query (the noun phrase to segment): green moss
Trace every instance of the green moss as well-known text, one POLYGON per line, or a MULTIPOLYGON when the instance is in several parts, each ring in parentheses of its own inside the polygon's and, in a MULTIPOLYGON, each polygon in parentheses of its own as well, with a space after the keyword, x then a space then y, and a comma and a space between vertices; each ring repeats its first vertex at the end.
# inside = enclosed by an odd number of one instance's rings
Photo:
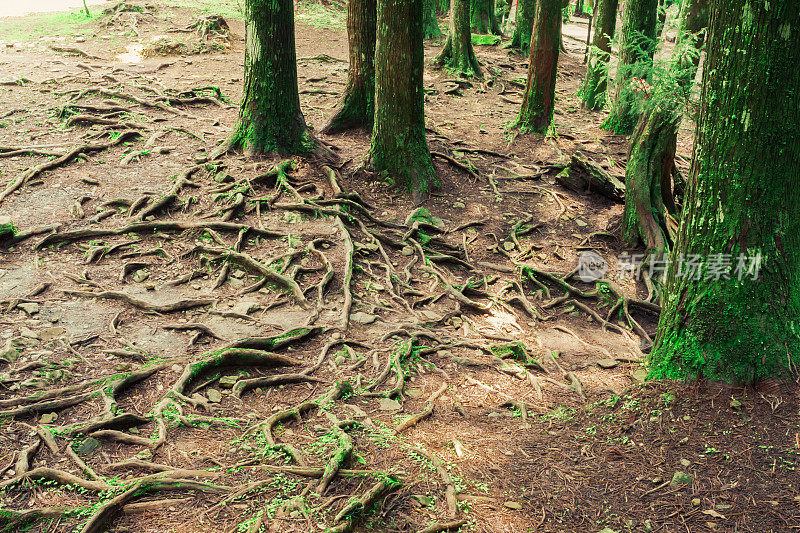
POLYGON ((494 46, 500 43, 501 37, 497 35, 486 35, 471 33, 471 40, 473 45, 482 46, 494 46))

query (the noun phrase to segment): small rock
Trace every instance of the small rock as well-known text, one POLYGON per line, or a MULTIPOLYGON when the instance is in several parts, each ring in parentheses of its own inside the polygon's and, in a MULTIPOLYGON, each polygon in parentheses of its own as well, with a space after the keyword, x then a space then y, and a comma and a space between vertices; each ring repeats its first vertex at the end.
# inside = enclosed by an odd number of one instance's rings
POLYGON ((498 418, 501 416, 500 413, 496 412, 490 412, 487 416, 490 418, 498 418))
POLYGON ((513 242, 509 241, 505 241, 504 243, 503 241, 503 248, 507 251, 513 251, 516 246, 513 242))
POLYGON ((34 302, 23 302, 25 303, 20 303, 16 306, 25 311, 29 315, 33 315, 39 313, 40 307, 38 303, 34 302))
POLYGON ((648 371, 643 369, 639 369, 631 373, 631 377, 634 383, 643 383, 647 380, 648 371))
POLYGON ((133 281, 137 283, 141 283, 148 279, 149 278, 149 274, 146 270, 142 269, 138 269, 140 270, 135 271, 132 277, 133 281))
POLYGON ((228 375, 220 378, 219 382, 220 388, 231 389, 235 385, 239 378, 239 376, 235 375, 228 375))
POLYGON ((0 238, 11 237, 14 235, 15 229, 14 225, 10 217, 6 216, 0 216, 0 238))
POLYGON ((194 290, 200 290, 201 288, 202 287, 198 284, 193 284, 192 287, 194 290))
POLYGON ((400 403, 395 400, 388 398, 381 398, 379 401, 379 409, 383 411, 391 411, 400 410, 402 407, 400 403))
POLYGON ((95 438, 89 437, 82 442, 75 451, 80 456, 86 456, 90 454, 100 447, 101 443, 95 438))
POLYGON ((39 334, 28 328, 24 326, 20 328, 20 335, 27 338, 34 339, 39 339, 39 334))
POLYGON ((702 501, 700 498, 693 498, 691 501, 691 505, 695 507, 697 507, 701 505, 702 501))
POLYGON ((518 502, 514 501, 507 501, 503 503, 504 507, 515 510, 521 510, 522 508, 522 504, 518 502))
POLYGON ((453 208, 459 209, 463 209, 467 207, 466 206, 463 202, 457 201, 453 203, 453 208))
POLYGON ((405 394, 409 397, 413 399, 420 397, 422 395, 422 391, 418 389, 406 389, 405 394))
POLYGON ((245 276, 245 272, 242 270, 236 269, 238 270, 234 270, 231 274, 234 278, 240 279, 244 277, 245 276))
POLYGON ((692 482, 692 477, 684 472, 680 471, 676 471, 673 476, 672 480, 670 481, 670 485, 688 484, 692 482))
POLYGON ((584 227, 588 225, 584 220, 579 219, 575 219, 575 222, 578 227, 584 227))
POLYGON ((50 327, 41 329, 38 333, 41 340, 45 342, 64 336, 67 332, 65 328, 56 326, 57 327, 50 327))
POLYGON ((689 468, 687 467, 691 466, 691 461, 687 460, 689 459, 682 458, 679 462, 684 468, 689 468))
POLYGON ((360 323, 365 325, 370 324, 376 321, 378 317, 377 315, 370 314, 362 312, 357 312, 350 315, 350 320, 360 323))
POLYGON ((206 395, 209 401, 213 403, 220 403, 222 399, 222 395, 218 390, 211 388, 207 390, 206 395))
POLYGON ((425 507, 429 507, 433 505, 435 501, 431 497, 423 495, 411 495, 411 498, 418 502, 421 506, 425 507))
POLYGON ((54 412, 50 412, 52 413, 46 413, 41 415, 40 419, 40 423, 43 424, 52 424, 58 418, 58 414, 54 412))
POLYGON ((615 359, 603 359, 596 361, 597 366, 603 369, 612 369, 618 366, 619 362, 615 359))
POLYGON ((414 249, 410 246, 406 246, 402 248, 401 253, 404 256, 410 256, 414 254, 414 249))

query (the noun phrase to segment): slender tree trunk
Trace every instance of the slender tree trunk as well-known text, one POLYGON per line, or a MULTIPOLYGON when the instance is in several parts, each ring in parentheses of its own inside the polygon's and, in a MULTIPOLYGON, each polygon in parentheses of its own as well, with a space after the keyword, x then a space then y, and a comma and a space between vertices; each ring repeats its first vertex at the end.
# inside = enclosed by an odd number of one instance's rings
POLYGON ((515 29, 512 36, 511 47, 516 48, 527 54, 529 50, 530 46, 534 12, 537 0, 518 0, 515 21, 515 29))
MULTIPOLYGON (((658 258, 672 246, 669 227, 675 227, 673 217, 677 216, 672 181, 675 168, 674 160, 681 115, 680 102, 688 100, 699 59, 699 49, 690 62, 686 62, 682 50, 691 43, 694 35, 708 23, 707 6, 709 0, 684 0, 681 29, 670 66, 671 74, 676 80, 675 86, 664 88, 654 88, 654 92, 659 90, 674 91, 678 93, 666 98, 658 98, 658 104, 646 106, 631 140, 631 146, 626 171, 626 201, 622 227, 625 240, 633 246, 641 242, 658 258)), ((694 40, 693 44, 699 48, 702 44, 702 40, 694 40)))
POLYGON ((376 38, 377 10, 377 0, 349 0, 347 18, 349 49, 349 60, 348 83, 339 107, 328 124, 322 131, 329 134, 360 127, 372 128, 374 116, 375 70, 374 62, 376 38))
POLYGON ((537 0, 534 13, 529 65, 526 89, 520 113, 516 125, 522 132, 534 132, 545 133, 551 124, 554 112, 554 101, 558 59, 560 50, 563 0, 537 0))
POLYGON ((616 92, 610 114, 603 126, 609 130, 624 134, 630 134, 636 125, 638 114, 634 104, 634 93, 630 86, 632 77, 646 78, 646 73, 652 63, 656 43, 655 38, 656 13, 658 0, 626 0, 622 22, 620 50, 616 81, 616 92))
POLYGON ((243 95, 240 108, 238 123, 231 138, 231 148, 239 147, 251 153, 263 153, 275 151, 283 153, 302 154, 307 153, 314 147, 301 110, 298 90, 294 28, 293 0, 245 0, 245 66, 243 95))
POLYGON ((495 0, 472 0, 470 7, 470 24, 472 32, 482 34, 490 34, 501 35, 499 24, 496 17, 495 4, 495 0))
POLYGON ((797 322, 800 315, 800 203, 800 68, 800 13, 794 0, 773 0, 768 3, 744 0, 713 3, 708 52, 704 71, 700 114, 691 171, 687 181, 686 206, 667 279, 668 293, 663 306, 655 347, 651 355, 651 377, 677 379, 700 377, 746 383, 770 376, 796 376, 800 353, 797 322), (699 279, 688 275, 685 261, 681 272, 676 258, 698 257, 707 264, 699 279), (761 261, 758 278, 747 272, 738 280, 739 255, 745 267, 751 266, 748 258, 758 256, 761 261), (717 276, 711 266, 732 257, 731 277, 717 276))
POLYGON ((435 0, 436 6, 437 14, 441 15, 445 15, 449 13, 450 7, 450 0, 435 0))
POLYGON ((375 59, 376 77, 375 119, 371 143, 370 158, 374 170, 387 173, 389 178, 396 179, 412 192, 416 201, 420 201, 431 188, 438 186, 432 161, 425 137, 423 80, 424 59, 422 29, 422 14, 423 0, 378 0, 378 29, 375 59))
POLYGON ((438 23, 436 9, 437 7, 436 0, 424 0, 424 15, 423 30, 425 39, 431 39, 439 37, 443 35, 438 23))
POLYGON ((587 16, 587 15, 584 10, 584 1, 582 0, 576 0, 575 8, 573 14, 574 16, 583 18, 587 16))
POLYGON ((470 0, 452 0, 449 29, 449 35, 442 51, 435 61, 436 65, 446 67, 467 76, 482 76, 481 70, 473 49, 471 38, 469 15, 470 0))
POLYGON ((599 110, 605 106, 608 80, 608 66, 611 53, 611 42, 614 37, 619 0, 597 0, 595 3, 593 16, 595 27, 592 42, 593 47, 589 56, 586 77, 579 92, 581 98, 585 106, 592 110, 599 110))

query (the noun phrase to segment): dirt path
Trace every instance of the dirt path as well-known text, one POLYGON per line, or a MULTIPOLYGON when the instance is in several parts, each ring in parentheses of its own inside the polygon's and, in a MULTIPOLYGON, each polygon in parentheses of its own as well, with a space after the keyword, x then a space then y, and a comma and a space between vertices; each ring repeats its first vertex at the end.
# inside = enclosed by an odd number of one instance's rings
MULTIPOLYGON (((327 138, 340 161, 213 156, 236 119, 241 80, 243 26, 231 4, 174 7, 132 2, 136 9, 46 28, 15 20, 0 33, 0 183, 0 216, 10 216, 20 232, 0 246, 1 360, 0 529, 43 531, 423 531, 575 531, 786 531, 798 525, 795 467, 799 445, 796 393, 779 388, 753 391, 643 385, 643 350, 655 329, 658 307, 648 302, 647 288, 617 277, 624 246, 604 232, 622 210, 614 201, 565 189, 554 179, 577 150, 616 176, 623 175, 627 140, 598 128, 605 115, 585 113, 574 96, 583 73, 581 43, 568 39, 560 68, 555 137, 511 137, 505 127, 519 107, 526 59, 493 46, 476 50, 489 75, 486 80, 460 81, 443 71, 426 71, 426 116, 442 190, 417 209, 406 196, 360 167, 370 141, 365 131, 327 138), (593 250, 609 261, 608 283, 583 283, 574 276, 579 252, 593 250), (233 36, 200 35, 190 26, 212 10, 225 14, 233 36), (678 470, 690 476, 689 483, 668 484, 678 470), (142 51, 161 54, 130 63, 142 51)), ((305 5, 298 18, 297 37, 301 99, 308 121, 318 130, 330 114, 346 81, 346 36, 334 16, 305 5)), ((680 167, 685 168, 691 139, 682 138, 680 167)), ((432 59, 441 43, 427 43, 425 56, 432 59)))

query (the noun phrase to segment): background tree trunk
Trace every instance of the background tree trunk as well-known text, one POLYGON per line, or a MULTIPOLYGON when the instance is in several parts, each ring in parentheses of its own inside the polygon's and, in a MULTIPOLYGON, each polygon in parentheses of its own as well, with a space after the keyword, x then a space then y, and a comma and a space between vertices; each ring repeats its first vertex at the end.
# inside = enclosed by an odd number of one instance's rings
POLYGON ((294 28, 293 0, 245 0, 245 64, 243 92, 238 121, 231 139, 231 148, 241 148, 250 153, 263 153, 275 151, 294 154, 306 154, 314 147, 301 110, 298 90, 294 28))
POLYGON ((623 14, 615 94, 610 115, 604 123, 603 127, 621 134, 630 134, 636 125, 638 114, 634 107, 633 91, 630 86, 632 77, 645 78, 655 51, 655 31, 658 0, 626 0, 623 14))
POLYGON ((450 5, 450 0, 435 0, 436 6, 437 14, 442 15, 449 13, 450 5))
POLYGON ((512 36, 511 47, 516 48, 527 54, 530 46, 534 12, 537 0, 518 0, 515 18, 515 29, 512 36))
POLYGON ((673 246, 670 229, 677 225, 670 218, 678 215, 674 200, 672 178, 675 168, 674 160, 679 126, 682 114, 681 106, 688 100, 700 57, 699 48, 688 62, 683 51, 689 45, 701 46, 703 42, 692 37, 708 23, 707 0, 684 0, 681 29, 670 66, 671 75, 675 80, 669 79, 670 87, 654 88, 654 95, 658 103, 647 106, 631 139, 631 146, 626 171, 626 204, 622 226, 624 239, 633 246, 641 242, 658 257, 673 246), (656 96, 657 90, 677 93, 664 97, 656 96), (685 32, 684 28, 693 29, 692 33, 685 32))
POLYGON ((472 32, 482 34, 492 33, 499 36, 501 33, 498 21, 496 17, 495 4, 495 0, 472 0, 470 4, 470 24, 472 32))
POLYGON ((437 0, 424 0, 424 13, 423 30, 425 39, 431 39, 439 37, 443 35, 437 19, 437 0))
POLYGON ((377 8, 377 0, 349 0, 347 18, 349 50, 349 59, 348 82, 340 105, 330 122, 322 131, 327 135, 348 129, 362 127, 372 128, 374 116, 375 73, 374 61, 376 40, 377 8))
POLYGON ((432 161, 425 137, 423 77, 424 59, 422 28, 422 16, 423 0, 378 0, 378 28, 375 60, 376 76, 375 118, 370 153, 371 164, 376 172, 385 172, 393 179, 397 179, 413 193, 416 201, 420 201, 431 188, 438 186, 432 161))
POLYGON ((435 61, 437 65, 449 68, 467 76, 483 76, 472 45, 469 14, 470 0, 452 0, 451 7, 449 30, 449 35, 442 51, 435 61))
POLYGON ((686 206, 667 281, 668 296, 664 302, 655 347, 651 355, 651 376, 655 378, 688 378, 694 376, 748 383, 767 376, 796 374, 800 350, 797 327, 800 314, 800 213, 800 68, 800 13, 794 0, 773 0, 768 4, 746 0, 739 2, 714 2, 692 169, 687 181, 686 206), (716 254, 732 254, 735 268, 738 255, 761 255, 760 279, 745 275, 742 280, 703 275, 698 280, 679 275, 675 258, 698 255, 705 261, 713 260, 716 254))
POLYGON ((592 40, 593 47, 588 60, 586 77, 579 92, 581 98, 585 106, 592 110, 598 110, 604 107, 606 100, 608 73, 608 67, 611 51, 611 44, 615 31, 619 0, 596 0, 593 17, 595 28, 592 40))
POLYGON ((554 99, 558 60, 561 42, 562 10, 564 4, 563 0, 537 0, 534 12, 527 83, 521 110, 516 125, 523 132, 546 132, 552 121, 554 110, 554 99))

